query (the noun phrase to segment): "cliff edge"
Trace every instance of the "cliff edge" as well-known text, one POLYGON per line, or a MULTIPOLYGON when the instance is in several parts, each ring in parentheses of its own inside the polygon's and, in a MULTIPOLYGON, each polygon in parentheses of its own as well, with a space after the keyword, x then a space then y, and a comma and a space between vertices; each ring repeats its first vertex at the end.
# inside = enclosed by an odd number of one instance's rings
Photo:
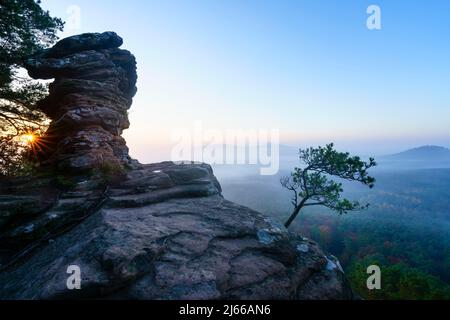
POLYGON ((144 165, 129 157, 122 131, 129 126, 127 111, 136 92, 136 60, 130 52, 120 49, 123 40, 113 32, 85 34, 63 39, 53 47, 29 59, 27 67, 32 78, 55 79, 50 88, 50 95, 38 105, 52 121, 46 136, 47 147, 39 154, 41 165, 33 176, 0 181, 0 299, 59 299, 82 298, 125 299, 352 299, 353 295, 338 261, 334 257, 325 255, 315 242, 290 233, 282 226, 262 214, 224 199, 221 194, 221 188, 209 165, 198 163, 179 163, 167 162, 144 165), (71 290, 67 283, 74 265, 81 273, 80 289, 71 290))

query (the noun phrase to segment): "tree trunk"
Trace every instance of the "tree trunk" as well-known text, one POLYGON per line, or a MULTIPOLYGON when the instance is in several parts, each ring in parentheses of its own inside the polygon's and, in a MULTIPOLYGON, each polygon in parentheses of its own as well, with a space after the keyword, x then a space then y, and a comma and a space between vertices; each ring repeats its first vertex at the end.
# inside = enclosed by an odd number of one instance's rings
POLYGON ((285 227, 288 228, 293 221, 298 215, 300 211, 304 205, 307 199, 303 199, 298 206, 295 207, 291 215, 287 221, 286 220, 285 227))

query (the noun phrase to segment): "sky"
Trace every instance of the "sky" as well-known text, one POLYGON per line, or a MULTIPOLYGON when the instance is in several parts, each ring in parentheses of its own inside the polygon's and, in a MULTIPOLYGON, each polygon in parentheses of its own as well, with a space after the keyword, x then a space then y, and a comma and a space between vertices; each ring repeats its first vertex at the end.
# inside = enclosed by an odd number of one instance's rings
POLYGON ((116 31, 124 40, 123 48, 129 50, 136 56, 138 64, 138 89, 130 113, 131 127, 124 133, 131 155, 144 162, 164 160, 173 142, 173 132, 181 128, 189 129, 200 123, 205 129, 279 130, 282 144, 297 146, 315 145, 334 141, 338 147, 354 152, 377 155, 391 153, 426 144, 450 146, 450 1, 432 0, 405 1, 355 0, 187 0, 135 0, 121 1, 99 0, 43 0, 41 6, 68 23, 62 37, 85 32, 116 31), (381 9, 381 30, 369 30, 366 24, 369 14, 365 11, 373 3, 381 9))

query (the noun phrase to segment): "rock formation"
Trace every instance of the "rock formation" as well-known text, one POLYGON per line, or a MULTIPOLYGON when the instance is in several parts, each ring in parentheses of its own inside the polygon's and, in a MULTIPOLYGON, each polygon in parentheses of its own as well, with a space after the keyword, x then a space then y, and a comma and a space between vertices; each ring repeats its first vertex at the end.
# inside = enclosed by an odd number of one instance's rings
POLYGON ((47 147, 44 151, 44 163, 57 164, 59 168, 78 172, 102 166, 120 167, 131 162, 124 139, 120 136, 123 130, 129 127, 127 112, 131 105, 132 99, 136 92, 136 60, 130 52, 118 48, 124 41, 112 31, 101 34, 84 34, 64 39, 51 48, 29 59, 26 64, 31 77, 38 79, 56 79, 49 87, 49 96, 37 105, 52 121, 47 133, 47 147))
MULTIPOLYGON (((119 135, 128 125, 126 113, 135 92, 135 60, 129 52, 118 49, 122 42, 115 33, 87 34, 64 39, 48 50, 30 59, 28 63, 30 75, 39 78, 55 78, 48 97, 39 105, 53 121, 49 130, 50 147, 42 156, 45 164, 34 176, 0 181, 0 299, 56 299, 79 298, 150 299, 351 299, 353 295, 337 259, 324 254, 315 242, 289 233, 284 227, 259 213, 226 200, 221 196, 221 188, 209 165, 196 163, 176 164, 171 162, 143 165, 129 158, 125 142, 119 135), (88 175, 83 172, 100 167, 106 163, 120 167, 121 180, 102 179, 100 175, 88 175), (69 266, 78 266, 81 272, 81 290, 69 290, 67 283, 69 266), (56 171, 47 168, 68 169, 73 173, 68 176, 56 171)), ((114 175, 119 173, 113 170, 102 174, 114 175)))

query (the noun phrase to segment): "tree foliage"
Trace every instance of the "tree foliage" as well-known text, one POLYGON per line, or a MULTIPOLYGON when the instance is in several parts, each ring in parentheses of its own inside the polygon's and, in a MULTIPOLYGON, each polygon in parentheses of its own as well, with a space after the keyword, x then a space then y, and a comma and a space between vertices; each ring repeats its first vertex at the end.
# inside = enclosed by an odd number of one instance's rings
POLYGON ((60 19, 51 17, 48 11, 44 11, 40 6, 40 0, 0 0, 0 135, 0 175, 7 175, 16 174, 21 167, 27 154, 26 146, 16 138, 26 133, 33 132, 40 133, 45 129, 46 119, 44 115, 36 109, 36 102, 42 99, 47 93, 47 84, 32 80, 24 74, 22 67, 24 62, 27 57, 49 46, 57 40, 57 32, 63 28, 63 23, 60 19))
POLYGON ((334 149, 333 142, 323 147, 320 146, 316 148, 312 147, 299 150, 299 158, 304 167, 300 168, 296 167, 289 177, 283 177, 280 181, 281 185, 293 193, 292 202, 294 209, 291 215, 284 225, 288 227, 297 216, 302 208, 309 206, 314 206, 321 205, 333 210, 341 214, 356 210, 367 208, 369 204, 362 204, 357 201, 351 201, 342 197, 343 190, 342 183, 334 181, 331 177, 335 177, 346 180, 359 182, 372 188, 376 180, 368 174, 368 169, 376 165, 374 159, 370 158, 368 162, 363 162, 359 156, 352 156, 348 153, 339 152, 334 149))
POLYGON ((374 259, 364 259, 353 264, 348 271, 348 277, 350 280, 352 288, 364 299, 377 300, 429 300, 450 299, 450 287, 435 277, 415 268, 411 268, 402 263, 390 265, 385 265, 374 259), (370 265, 376 265, 380 266, 381 272, 381 289, 375 290, 369 290, 366 285, 366 280, 368 276, 366 268, 370 265))

